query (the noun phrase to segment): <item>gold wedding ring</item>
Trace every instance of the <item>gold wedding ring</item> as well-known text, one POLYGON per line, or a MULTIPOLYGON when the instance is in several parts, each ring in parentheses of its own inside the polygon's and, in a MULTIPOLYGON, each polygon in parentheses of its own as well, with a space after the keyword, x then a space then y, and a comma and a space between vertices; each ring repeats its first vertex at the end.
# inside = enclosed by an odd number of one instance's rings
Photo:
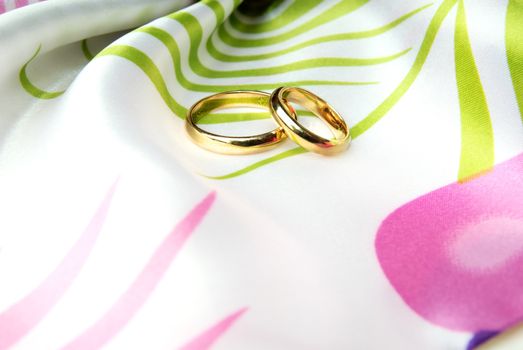
POLYGON ((271 94, 270 101, 270 108, 273 117, 291 139, 299 145, 308 150, 325 155, 331 155, 343 151, 349 146, 351 139, 349 129, 342 117, 325 101, 316 95, 304 89, 293 87, 279 87, 271 94), (332 133, 334 137, 330 139, 324 138, 314 133, 302 126, 294 116, 295 112, 289 102, 295 103, 307 109, 325 122, 332 133))
POLYGON ((196 124, 202 117, 213 111, 223 109, 239 107, 248 107, 269 110, 269 100, 270 94, 261 91, 239 90, 220 93, 204 98, 193 105, 188 112, 185 125, 187 133, 196 144, 208 150, 219 153, 226 154, 250 154, 270 149, 277 145, 280 141, 286 137, 285 133, 280 126, 269 132, 252 136, 226 136, 214 134, 199 128, 196 124))
POLYGON ((271 94, 259 91, 243 90, 225 92, 212 95, 201 100, 192 106, 188 112, 186 120, 186 130, 191 139, 200 146, 210 151, 227 154, 249 154, 271 149, 287 136, 302 147, 308 150, 325 155, 331 155, 347 149, 351 139, 349 129, 342 117, 325 101, 316 95, 304 89, 293 87, 279 87, 271 94), (236 107, 250 107, 269 110, 278 127, 267 133, 251 136, 226 136, 214 134, 199 128, 196 124, 202 117, 216 110, 236 107), (308 110, 325 122, 332 134, 332 138, 327 139, 309 130, 300 124, 295 111, 290 103, 294 103, 308 110))

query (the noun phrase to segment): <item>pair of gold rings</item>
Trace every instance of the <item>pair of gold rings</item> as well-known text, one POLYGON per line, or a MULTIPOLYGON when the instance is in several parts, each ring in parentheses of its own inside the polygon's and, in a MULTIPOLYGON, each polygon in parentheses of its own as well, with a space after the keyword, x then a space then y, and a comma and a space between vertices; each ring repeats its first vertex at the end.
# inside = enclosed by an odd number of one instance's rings
POLYGON ((270 94, 265 92, 252 90, 243 90, 224 92, 209 96, 195 103, 188 112, 185 125, 187 133, 196 144, 210 151, 225 154, 249 154, 271 149, 288 136, 300 146, 308 150, 325 155, 329 155, 341 152, 347 148, 351 140, 348 126, 340 115, 325 101, 316 95, 304 89, 296 87, 279 87, 270 94), (198 127, 196 123, 204 116, 215 110, 238 107, 248 107, 269 110, 278 127, 271 131, 261 134, 250 136, 226 136, 210 133, 198 127), (290 103, 294 103, 308 110, 325 122, 332 134, 333 138, 327 139, 307 129, 299 123, 296 112, 290 103))

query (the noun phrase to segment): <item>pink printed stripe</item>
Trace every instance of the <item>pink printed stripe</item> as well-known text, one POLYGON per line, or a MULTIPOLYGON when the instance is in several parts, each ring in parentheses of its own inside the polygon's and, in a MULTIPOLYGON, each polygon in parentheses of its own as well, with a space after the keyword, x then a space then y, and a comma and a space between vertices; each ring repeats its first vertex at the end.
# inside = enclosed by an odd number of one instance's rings
POLYGON ((62 297, 80 271, 90 254, 103 225, 116 187, 116 182, 108 192, 89 224, 83 233, 61 262, 49 276, 36 288, 32 292, 0 314, 0 349, 6 349, 16 343, 41 321, 45 316, 62 297))
POLYGON ((213 326, 202 333, 192 340, 187 344, 180 348, 179 350, 205 350, 210 349, 211 346, 224 335, 224 334, 247 310, 247 308, 244 308, 237 311, 223 319, 213 326))
POLYGON ((101 347, 119 332, 132 318, 147 300, 190 235, 204 217, 214 201, 215 194, 211 193, 201 202, 174 228, 157 249, 136 279, 120 298, 116 301, 105 315, 83 333, 63 348, 68 350, 97 349, 101 347))
MULTIPOLYGON (((0 0, 0 14, 4 13, 5 12, 29 5, 30 5, 29 0, 16 0, 12 1, 4 0, 0 0)), ((40 1, 44 1, 42 0, 37 0, 36 2, 40 1)))

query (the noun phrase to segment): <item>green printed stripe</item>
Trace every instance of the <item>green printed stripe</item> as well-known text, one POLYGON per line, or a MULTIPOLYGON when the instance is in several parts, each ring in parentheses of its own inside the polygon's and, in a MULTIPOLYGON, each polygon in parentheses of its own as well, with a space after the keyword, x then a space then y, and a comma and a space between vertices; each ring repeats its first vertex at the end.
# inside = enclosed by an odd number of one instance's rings
POLYGON ((506 18, 505 39, 506 51, 507 59, 510 72, 522 121, 523 121, 523 2, 519 0, 509 0, 508 3, 506 18))
POLYGON ((218 28, 218 35, 221 40, 227 44, 234 47, 258 47, 272 45, 283 42, 313 29, 331 21, 341 17, 357 9, 369 1, 367 0, 341 0, 335 5, 331 7, 316 17, 297 27, 282 34, 264 38, 256 39, 245 39, 234 37, 225 30, 223 25, 218 28))
MULTIPOLYGON (((219 1, 213 0, 201 0, 201 3, 203 3, 209 7, 214 13, 216 20, 217 26, 222 24, 224 22, 225 18, 225 11, 222 5, 219 1)), ((237 5, 239 4, 235 4, 235 8, 237 5)))
MULTIPOLYGON (((170 53, 177 80, 184 88, 194 91, 207 92, 219 92, 227 90, 247 89, 264 90, 268 90, 276 88, 280 86, 297 86, 320 85, 361 85, 376 84, 376 82, 357 82, 335 81, 308 80, 294 81, 278 81, 274 83, 221 85, 199 84, 189 81, 184 74, 181 65, 181 59, 179 47, 174 39, 170 34, 163 30, 155 27, 142 27, 135 31, 146 33, 155 37, 163 43, 170 53)), ((260 72, 258 70, 231 71, 227 72, 214 71, 209 70, 202 66, 200 62, 196 50, 198 48, 193 46, 194 50, 190 53, 189 62, 190 66, 197 74, 205 76, 218 78, 223 77, 235 77, 258 76, 260 72), (211 73, 215 72, 215 76, 211 73), (229 74, 221 74, 223 73, 231 73, 229 74), (238 74, 240 72, 245 74, 238 74)), ((297 62, 298 67, 301 64, 297 62)), ((310 61, 306 63, 312 64, 310 61)), ((305 67, 300 68, 305 69, 305 67)))
POLYGON ((323 36, 316 38, 307 40, 298 44, 292 45, 287 48, 271 52, 252 55, 231 55, 220 51, 214 44, 210 38, 207 40, 206 47, 210 55, 217 60, 225 62, 238 62, 260 60, 272 58, 284 55, 304 48, 323 43, 334 41, 353 40, 373 37, 385 33, 394 28, 416 14, 429 7, 433 4, 427 4, 412 11, 383 26, 376 28, 364 31, 344 33, 323 36))
MULTIPOLYGON (((111 55, 122 57, 134 63, 146 74, 160 94, 166 104, 174 114, 181 118, 185 118, 187 109, 178 103, 171 94, 160 71, 153 61, 143 52, 131 46, 125 45, 111 45, 101 52, 95 57, 101 57, 111 55)), ((248 121, 271 118, 270 114, 268 113, 251 113, 247 114, 241 113, 221 113, 208 115, 201 119, 200 123, 207 124, 248 121)), ((200 86, 195 86, 195 84, 179 79, 180 82, 184 82, 185 86, 192 86, 192 89, 199 88, 204 91, 219 92, 238 89, 240 87, 246 88, 242 85, 224 86, 219 85, 213 86, 209 85, 209 89, 205 90, 200 86)), ((260 90, 269 89, 269 85, 273 88, 282 85, 281 84, 259 84, 246 86, 250 89, 260 90)), ((300 86, 307 85, 310 81, 299 81, 295 82, 290 82, 288 86, 300 86)), ((179 72, 176 72, 178 78, 179 72)))
MULTIPOLYGON (((300 60, 290 64, 286 64, 278 66, 253 69, 236 70, 228 71, 213 70, 203 65, 198 54, 198 50, 203 37, 203 30, 198 20, 192 15, 186 12, 181 11, 173 14, 167 17, 180 23, 186 30, 190 38, 189 57, 188 62, 192 70, 197 74, 204 77, 213 78, 222 78, 273 75, 293 71, 321 67, 344 66, 364 66, 384 63, 395 59, 407 53, 410 49, 402 51, 393 55, 383 57, 362 59, 363 58, 321 58, 300 60)), ((148 27, 137 30, 145 32, 155 37, 163 43, 170 51, 175 62, 179 61, 179 50, 173 37, 167 32, 161 29, 154 27, 148 27)), ((334 85, 330 81, 327 85, 334 85)))
POLYGON ((185 118, 187 110, 174 99, 171 95, 160 71, 152 60, 143 52, 131 46, 125 45, 112 45, 101 51, 97 56, 97 58, 110 55, 118 56, 127 59, 139 67, 147 76, 154 85, 164 101, 174 114, 181 118, 185 118))
MULTIPOLYGON (((375 109, 365 118, 354 126, 351 130, 352 139, 355 139, 369 129, 378 121, 394 106, 410 87, 415 80, 425 62, 438 31, 443 21, 458 0, 445 0, 440 6, 433 17, 429 25, 420 48, 413 65, 403 80, 389 96, 375 109)), ((296 154, 289 151, 284 152, 277 155, 257 162, 249 166, 229 174, 213 177, 215 179, 228 179, 245 174, 267 164, 274 162, 282 158, 277 157, 282 156, 286 158, 300 154, 305 152, 298 152, 298 148, 293 149, 296 154)))
MULTIPOLYGON (((178 103, 171 95, 160 71, 153 61, 143 52, 131 46, 123 45, 112 45, 105 49, 96 56, 98 58, 111 55, 121 57, 130 61, 136 65, 144 72, 155 87, 166 104, 173 113, 180 118, 184 119, 188 110, 178 103)), ((220 113, 206 116, 200 120, 200 124, 209 124, 229 122, 246 121, 270 118, 270 113, 251 113, 247 114, 241 113, 220 113)))
POLYGON ((460 0, 456 17, 455 38, 455 58, 456 76, 460 107, 462 128, 461 133, 461 153, 458 176, 458 181, 463 182, 493 167, 494 163, 494 143, 492 126, 486 99, 474 59, 467 29, 465 10, 463 0, 460 0))
POLYGON ((355 125, 352 129, 352 134, 354 138, 362 134, 370 128, 384 116, 400 99, 407 91, 416 79, 424 64, 429 53, 438 31, 443 21, 448 14, 452 7, 456 4, 457 0, 445 0, 440 6, 433 17, 429 25, 424 37, 419 51, 411 68, 405 77, 391 94, 375 109, 365 118, 355 125))
MULTIPOLYGON (((166 104, 173 113, 184 120, 188 109, 178 103, 171 94, 160 71, 153 61, 143 52, 131 46, 125 45, 112 45, 100 52, 96 57, 100 57, 113 55, 127 59, 139 67, 147 76, 153 84, 166 104)), ((250 121, 271 118, 268 112, 262 113, 223 113, 211 114, 204 117, 198 122, 201 124, 212 124, 232 122, 250 121)), ((311 115, 309 112, 305 115, 311 115)))
POLYGON ((44 99, 52 99, 61 95, 66 91, 49 92, 41 89, 36 86, 29 80, 26 70, 29 63, 33 61, 37 56, 41 50, 41 46, 39 46, 36 51, 33 55, 22 67, 19 73, 19 80, 21 85, 26 92, 33 96, 37 98, 44 99))
POLYGON ((279 29, 295 21, 305 14, 310 11, 322 2, 322 0, 309 0, 305 1, 295 0, 294 2, 277 16, 265 22, 253 24, 243 22, 233 13, 229 19, 231 26, 237 30, 244 33, 261 33, 279 29))
POLYGON ((87 43, 87 39, 85 39, 81 41, 81 48, 85 58, 89 61, 91 61, 94 57, 95 56, 91 53, 87 43))
POLYGON ((232 178, 243 175, 265 165, 275 162, 279 160, 283 159, 297 155, 308 152, 308 151, 300 147, 298 147, 278 154, 255 163, 244 168, 229 174, 221 176, 204 176, 210 179, 219 180, 223 180, 232 178))

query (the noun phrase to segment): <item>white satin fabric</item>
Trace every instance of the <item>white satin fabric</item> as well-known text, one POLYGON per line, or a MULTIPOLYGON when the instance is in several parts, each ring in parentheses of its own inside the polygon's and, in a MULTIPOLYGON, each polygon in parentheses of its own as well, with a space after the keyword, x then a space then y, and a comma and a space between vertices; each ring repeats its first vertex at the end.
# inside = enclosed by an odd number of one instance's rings
MULTIPOLYGON (((289 141, 270 153, 239 157, 213 154, 197 147, 185 136, 183 120, 173 114, 145 73, 130 61, 118 56, 101 56, 88 63, 81 51, 79 41, 88 37, 91 50, 98 51, 118 37, 116 44, 133 46, 145 52, 158 67, 172 96, 186 108, 211 92, 194 92, 178 84, 168 50, 157 40, 141 32, 119 32, 150 22, 172 34, 180 46, 182 71, 193 82, 216 85, 288 81, 309 79, 380 81, 376 86, 306 86, 335 106, 352 127, 391 92, 409 71, 428 25, 440 1, 382 37, 348 43, 331 42, 260 62, 225 63, 216 60, 200 47, 201 62, 216 70, 248 69, 289 63, 318 55, 346 57, 384 56, 412 46, 411 52, 387 64, 354 68, 327 67, 256 77, 207 79, 194 73, 188 65, 189 37, 180 23, 161 17, 189 4, 180 0, 51 0, 0 15, 0 310, 5 310, 38 287, 53 272, 80 237, 112 185, 115 189, 100 234, 77 276, 49 312, 14 345, 13 349, 60 349, 101 319, 130 287, 171 230, 204 198, 214 191, 216 198, 142 305, 103 346, 107 349, 169 349, 182 347, 224 317, 242 309, 243 313, 213 344, 213 349, 427 349, 464 349, 471 335, 434 326, 408 308, 386 279, 376 257, 374 239, 381 221, 398 206, 456 180, 460 148, 460 123, 453 57, 454 12, 444 21, 423 70, 403 98, 373 128, 355 140, 348 152, 332 158, 309 153, 287 158, 226 181, 205 178, 229 173, 295 146, 289 141), (41 45, 41 53, 26 69, 33 83, 50 91, 67 89, 63 95, 50 100, 35 99, 20 84, 19 71, 41 45)), ((467 12, 472 44, 490 106, 495 136, 496 164, 523 152, 519 115, 512 88, 502 51, 504 7, 493 0, 481 0, 467 12), (489 30, 483 27, 488 12, 489 30)), ((274 46, 274 50, 302 41, 304 37, 363 30, 386 23, 423 4, 414 0, 395 2, 376 0, 365 6, 361 15, 352 14, 274 46)), ((210 131, 248 133, 272 128, 270 119, 233 125, 211 125, 210 131)), ((199 3, 185 9, 196 17, 208 35, 218 26, 209 6, 199 3)), ((233 49, 215 39, 217 47, 229 53, 262 53, 264 48, 233 49)), ((233 11, 233 0, 223 0, 226 16, 233 11)), ((336 1, 325 1, 316 11, 331 7, 336 1)), ((305 15, 290 26, 297 26, 310 18, 305 15)), ((264 37, 268 34, 242 34, 247 38, 264 37)))

